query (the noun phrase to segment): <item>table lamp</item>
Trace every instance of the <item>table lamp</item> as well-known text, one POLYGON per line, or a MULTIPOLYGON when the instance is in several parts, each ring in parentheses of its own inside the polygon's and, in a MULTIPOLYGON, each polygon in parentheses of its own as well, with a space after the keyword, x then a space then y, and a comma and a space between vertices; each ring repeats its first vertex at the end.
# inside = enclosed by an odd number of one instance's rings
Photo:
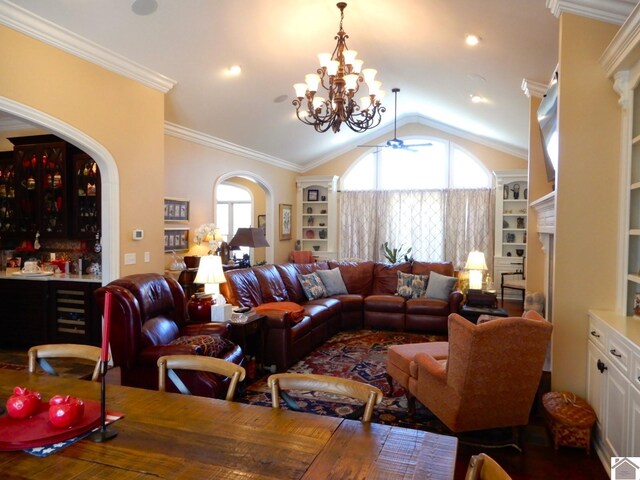
POLYGON ((226 302, 225 298, 220 293, 218 284, 226 282, 222 266, 221 257, 213 255, 208 255, 201 258, 194 283, 199 284, 204 284, 204 293, 198 293, 193 295, 189 301, 188 306, 189 317, 191 322, 203 323, 211 321, 211 309, 212 305, 216 305, 223 306, 226 302))
MULTIPOLYGON (((248 247, 252 248, 267 247, 269 246, 263 231, 261 228, 238 228, 234 236, 229 243, 229 247, 248 247)), ((249 267, 250 265, 249 255, 245 254, 241 263, 241 267, 249 267)))
POLYGON ((469 289, 476 290, 481 290, 483 281, 483 273, 487 268, 484 253, 479 251, 470 251, 466 264, 464 268, 469 271, 469 289))

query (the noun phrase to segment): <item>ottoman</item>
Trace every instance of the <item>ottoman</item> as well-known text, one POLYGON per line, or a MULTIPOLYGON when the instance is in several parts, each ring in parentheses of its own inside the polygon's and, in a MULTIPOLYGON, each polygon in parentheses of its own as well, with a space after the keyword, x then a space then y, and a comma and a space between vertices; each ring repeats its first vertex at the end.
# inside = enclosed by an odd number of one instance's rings
POLYGON ((592 407, 583 399, 570 392, 549 392, 543 395, 542 399, 547 425, 552 435, 556 451, 559 446, 566 446, 584 448, 589 455, 590 447, 591 431, 596 419, 595 413, 592 407))
POLYGON ((393 381, 394 379, 403 387, 408 391, 409 385, 409 378, 417 375, 417 369, 414 365, 412 370, 413 359, 417 353, 426 353, 439 360, 448 358, 448 342, 427 342, 425 343, 416 343, 390 346, 387 351, 386 366, 386 374, 390 387, 390 396, 393 396, 393 381))

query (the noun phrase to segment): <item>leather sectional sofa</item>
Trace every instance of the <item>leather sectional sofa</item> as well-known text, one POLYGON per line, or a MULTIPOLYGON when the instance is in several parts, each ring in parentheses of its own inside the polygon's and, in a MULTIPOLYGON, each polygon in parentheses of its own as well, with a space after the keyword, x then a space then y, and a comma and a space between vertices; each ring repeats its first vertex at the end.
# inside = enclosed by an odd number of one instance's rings
POLYGON ((407 299, 396 294, 399 272, 417 275, 428 275, 433 272, 450 277, 455 276, 452 263, 409 262, 392 265, 368 261, 364 262, 344 262, 322 261, 309 264, 296 264, 266 265, 224 272, 227 282, 220 285, 222 293, 231 304, 244 307, 264 307, 277 302, 293 302, 304 308, 304 316, 300 319, 281 311, 267 311, 267 325, 265 335, 265 365, 275 365, 278 371, 283 371, 341 330, 362 328, 435 333, 446 334, 449 313, 458 313, 463 297, 462 293, 455 290, 448 294, 448 300, 421 297, 407 299), (339 268, 347 293, 308 301, 298 275, 339 268))

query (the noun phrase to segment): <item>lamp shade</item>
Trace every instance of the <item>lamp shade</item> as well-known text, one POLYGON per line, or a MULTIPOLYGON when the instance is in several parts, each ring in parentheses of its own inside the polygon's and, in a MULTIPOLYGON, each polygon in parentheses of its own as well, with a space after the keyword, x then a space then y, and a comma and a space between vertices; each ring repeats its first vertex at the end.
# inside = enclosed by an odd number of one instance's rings
POLYGON ((479 251, 471 251, 468 256, 468 258, 465 267, 466 270, 487 270, 487 267, 485 259, 484 253, 479 251))
POLYGON ((200 258, 199 266, 194 283, 207 284, 217 284, 226 282, 222 266, 221 257, 212 255, 208 255, 200 258))
POLYGON ((241 246, 254 248, 261 247, 268 247, 269 245, 261 228, 238 228, 235 235, 229 243, 229 247, 241 247, 241 246))

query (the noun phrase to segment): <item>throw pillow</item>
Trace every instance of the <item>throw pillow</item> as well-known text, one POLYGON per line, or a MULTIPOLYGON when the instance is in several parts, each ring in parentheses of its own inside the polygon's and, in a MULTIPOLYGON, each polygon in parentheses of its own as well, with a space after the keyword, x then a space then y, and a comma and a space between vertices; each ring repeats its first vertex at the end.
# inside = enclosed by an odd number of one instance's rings
POLYGON ((425 296, 429 298, 437 299, 445 301, 448 301, 450 295, 457 283, 457 277, 449 277, 436 272, 432 272, 429 277, 425 296))
POLYGON ((334 295, 347 294, 348 292, 344 282, 341 275, 339 268, 335 268, 330 270, 318 270, 315 272, 320 278, 325 287, 328 296, 334 295))
POLYGON ((425 293, 425 291, 429 277, 428 275, 420 275, 404 273, 399 271, 398 276, 397 294, 407 299, 423 297, 425 293))
POLYGON ((170 342, 170 345, 183 345, 192 346, 192 349, 199 355, 213 357, 218 357, 227 349, 236 345, 220 335, 197 335, 195 336, 182 336, 170 342))
POLYGON ((271 313, 278 316, 283 315, 293 323, 299 323, 303 318, 305 313, 303 307, 294 302, 272 302, 270 303, 266 303, 258 306, 253 309, 256 313, 258 313, 269 316, 271 313))
POLYGON ((320 298, 326 297, 327 295, 326 289, 321 279, 317 274, 317 271, 306 275, 298 274, 298 278, 301 284, 306 296, 308 300, 312 300, 320 298))

